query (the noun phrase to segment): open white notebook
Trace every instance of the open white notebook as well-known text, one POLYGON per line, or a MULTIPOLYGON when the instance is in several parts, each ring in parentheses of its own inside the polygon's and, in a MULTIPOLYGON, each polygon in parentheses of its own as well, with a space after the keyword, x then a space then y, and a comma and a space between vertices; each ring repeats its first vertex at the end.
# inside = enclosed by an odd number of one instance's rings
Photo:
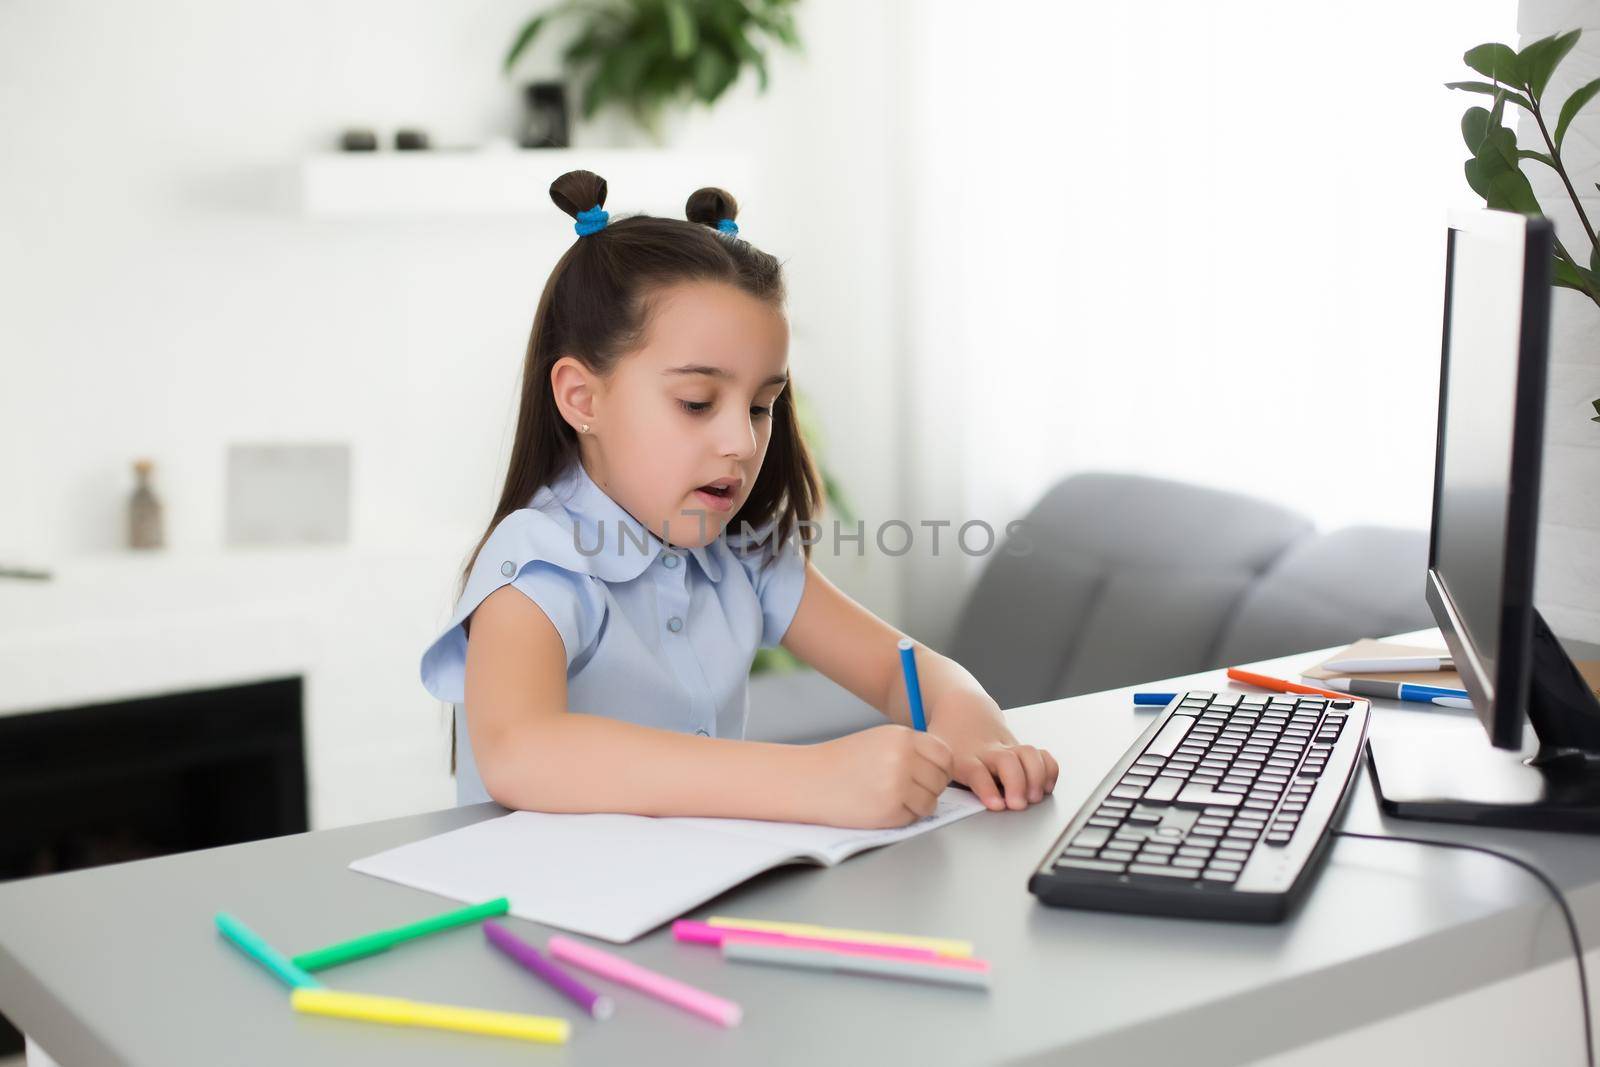
POLYGON ((906 827, 889 830, 851 830, 817 825, 716 818, 658 818, 630 815, 514 812, 352 862, 350 869, 469 903, 508 896, 513 915, 618 943, 628 942, 764 870, 794 861, 831 866, 863 850, 908 839, 986 809, 970 792, 947 787, 933 814, 906 827))

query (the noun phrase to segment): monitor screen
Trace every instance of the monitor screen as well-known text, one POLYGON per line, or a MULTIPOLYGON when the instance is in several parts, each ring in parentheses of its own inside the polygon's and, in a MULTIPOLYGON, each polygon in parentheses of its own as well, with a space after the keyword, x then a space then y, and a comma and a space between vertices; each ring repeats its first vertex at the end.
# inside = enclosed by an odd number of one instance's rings
POLYGON ((1547 245, 1548 223, 1499 212, 1480 212, 1451 222, 1447 260, 1446 301, 1430 568, 1430 597, 1467 689, 1497 745, 1520 741, 1532 599, 1532 560, 1538 496, 1539 455, 1542 445, 1545 321, 1548 305, 1547 272, 1528 269, 1547 245))

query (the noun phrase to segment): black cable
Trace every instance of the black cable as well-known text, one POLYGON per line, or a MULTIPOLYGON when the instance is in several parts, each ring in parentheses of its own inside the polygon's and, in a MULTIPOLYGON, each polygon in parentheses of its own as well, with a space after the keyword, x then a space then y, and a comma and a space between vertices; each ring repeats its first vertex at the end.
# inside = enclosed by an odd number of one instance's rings
POLYGON ((1331 833, 1340 837, 1377 841, 1392 841, 1478 852, 1499 858, 1528 872, 1541 882, 1556 902, 1565 920, 1572 946, 1577 967, 1583 1017, 1586 1060, 1589 1067, 1595 1067, 1592 1024, 1586 970, 1581 942, 1576 922, 1563 893, 1549 877, 1531 864, 1512 855, 1479 845, 1397 835, 1378 835, 1331 829, 1331 833))

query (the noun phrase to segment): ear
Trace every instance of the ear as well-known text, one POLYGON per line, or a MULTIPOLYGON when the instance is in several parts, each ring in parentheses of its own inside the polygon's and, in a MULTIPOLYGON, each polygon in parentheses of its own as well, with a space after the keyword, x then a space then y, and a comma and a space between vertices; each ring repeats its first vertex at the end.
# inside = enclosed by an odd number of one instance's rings
POLYGON ((595 402, 597 394, 603 390, 603 385, 598 376, 575 357, 563 356, 551 368, 551 386, 553 398, 562 416, 576 431, 586 425, 592 426, 597 423, 595 402))

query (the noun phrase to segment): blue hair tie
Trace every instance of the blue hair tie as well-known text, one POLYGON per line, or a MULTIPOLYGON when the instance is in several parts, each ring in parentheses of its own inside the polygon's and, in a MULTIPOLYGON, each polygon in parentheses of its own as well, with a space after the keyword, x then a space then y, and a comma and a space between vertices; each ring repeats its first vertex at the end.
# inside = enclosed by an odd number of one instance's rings
POLYGON ((721 233, 733 236, 738 236, 739 228, 733 219, 729 218, 722 218, 717 224, 717 230, 721 233))
POLYGON ((581 237, 596 233, 606 227, 610 215, 597 203, 593 208, 577 213, 576 217, 575 231, 581 237))

